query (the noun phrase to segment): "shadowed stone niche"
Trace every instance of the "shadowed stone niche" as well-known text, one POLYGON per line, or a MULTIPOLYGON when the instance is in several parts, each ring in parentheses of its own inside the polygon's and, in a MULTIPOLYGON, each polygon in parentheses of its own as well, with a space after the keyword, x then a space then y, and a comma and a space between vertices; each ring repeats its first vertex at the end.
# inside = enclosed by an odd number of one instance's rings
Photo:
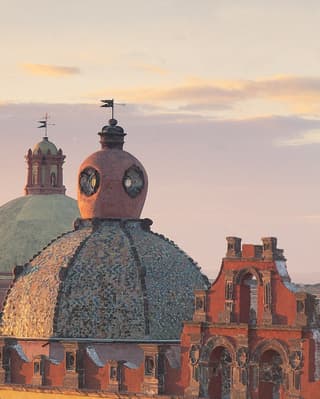
POLYGON ((143 392, 147 394, 155 395, 159 393, 159 381, 157 377, 158 369, 157 365, 158 359, 158 345, 140 345, 144 352, 144 378, 142 386, 143 392))
POLYGON ((120 390, 120 383, 121 377, 120 379, 121 369, 121 362, 119 365, 118 361, 112 360, 109 363, 109 383, 108 390, 112 392, 118 393, 120 390))
POLYGON ((206 291, 204 290, 196 290, 194 291, 195 297, 195 306, 193 318, 193 321, 201 322, 205 322, 206 320, 206 291))
POLYGON ((35 386, 39 386, 43 385, 44 379, 44 362, 45 360, 43 356, 37 356, 33 361, 33 374, 31 382, 31 384, 35 386))
POLYGON ((76 343, 63 343, 64 348, 65 352, 65 366, 66 372, 63 381, 63 386, 69 388, 78 388, 79 384, 79 379, 78 372, 76 366, 77 360, 77 356, 78 344, 76 343))

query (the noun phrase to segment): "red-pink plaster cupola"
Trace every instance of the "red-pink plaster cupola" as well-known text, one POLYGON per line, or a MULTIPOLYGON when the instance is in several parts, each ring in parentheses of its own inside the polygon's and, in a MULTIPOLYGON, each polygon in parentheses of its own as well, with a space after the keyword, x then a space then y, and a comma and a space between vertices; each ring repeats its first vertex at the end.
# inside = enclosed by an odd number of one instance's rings
POLYGON ((147 192, 148 182, 146 171, 140 162, 131 154, 123 150, 124 138, 125 134, 123 128, 117 125, 117 121, 113 118, 109 120, 109 125, 103 127, 100 133, 101 150, 94 153, 87 158, 80 166, 78 180, 78 204, 82 219, 101 218, 117 218, 132 219, 139 218, 144 204, 147 192))

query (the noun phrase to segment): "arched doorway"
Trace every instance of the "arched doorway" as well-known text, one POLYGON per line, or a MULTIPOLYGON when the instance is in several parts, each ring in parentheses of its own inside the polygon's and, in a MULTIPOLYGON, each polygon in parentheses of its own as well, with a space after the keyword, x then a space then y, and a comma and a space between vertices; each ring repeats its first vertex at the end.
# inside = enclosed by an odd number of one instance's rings
POLYGON ((242 277, 240 285, 240 323, 248 323, 252 325, 256 325, 257 315, 257 292, 258 284, 256 276, 249 272, 242 277))
POLYGON ((279 353, 276 350, 270 349, 267 350, 261 355, 259 365, 259 399, 283 399, 283 361, 279 353))
POLYGON ((208 390, 209 396, 210 399, 231 399, 231 380, 232 360, 231 356, 229 352, 226 348, 222 346, 217 346, 212 352, 210 357, 209 366, 211 373, 208 390))

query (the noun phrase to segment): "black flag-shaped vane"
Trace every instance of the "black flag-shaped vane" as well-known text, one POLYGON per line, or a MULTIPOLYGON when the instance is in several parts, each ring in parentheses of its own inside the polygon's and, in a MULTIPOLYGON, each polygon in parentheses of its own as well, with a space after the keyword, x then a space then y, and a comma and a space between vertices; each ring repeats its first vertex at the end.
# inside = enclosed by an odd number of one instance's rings
POLYGON ((110 100, 102 100, 100 101, 104 104, 102 105, 100 106, 102 107, 113 107, 114 105, 114 100, 112 99, 108 99, 110 100))
POLYGON ((49 115, 46 113, 42 120, 40 120, 37 122, 41 125, 37 127, 40 128, 44 128, 45 130, 45 137, 47 137, 47 130, 48 126, 54 126, 54 124, 50 123, 48 123, 49 115))
POLYGON ((37 122, 40 123, 40 127, 39 125, 38 128, 46 128, 47 126, 47 120, 41 120, 37 122))
POLYGON ((114 105, 126 105, 124 104, 114 103, 114 99, 108 99, 104 100, 100 100, 103 104, 102 103, 101 107, 105 107, 112 108, 112 120, 114 117, 114 105))
POLYGON ((111 107, 112 109, 112 120, 114 117, 114 100, 112 99, 108 99, 106 100, 100 100, 103 104, 102 103, 101 107, 111 107))

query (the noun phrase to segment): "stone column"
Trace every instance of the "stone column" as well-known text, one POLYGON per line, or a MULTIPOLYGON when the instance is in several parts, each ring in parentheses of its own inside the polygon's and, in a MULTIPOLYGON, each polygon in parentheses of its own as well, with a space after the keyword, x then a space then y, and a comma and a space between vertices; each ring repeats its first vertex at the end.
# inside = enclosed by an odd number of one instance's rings
POLYGON ((272 323, 272 289, 271 272, 269 271, 261 271, 262 275, 263 285, 263 291, 264 289, 263 296, 263 324, 266 325, 271 325, 272 323))
POLYGON ((56 165, 57 165, 57 184, 56 184, 58 188, 62 187, 63 183, 62 165, 62 162, 59 160, 56 165))
MULTIPOLYGON (((232 375, 233 379, 232 384, 232 393, 236 399, 246 399, 248 394, 247 390, 248 388, 249 375, 248 366, 248 346, 241 346, 237 349, 236 358, 236 362, 233 362, 232 367, 232 375)), ((242 341, 246 341, 243 338, 242 341)))
POLYGON ((30 149, 29 149, 27 157, 26 156, 28 166, 27 173, 28 173, 27 180, 27 186, 31 186, 32 184, 32 160, 31 162, 32 153, 30 149))

